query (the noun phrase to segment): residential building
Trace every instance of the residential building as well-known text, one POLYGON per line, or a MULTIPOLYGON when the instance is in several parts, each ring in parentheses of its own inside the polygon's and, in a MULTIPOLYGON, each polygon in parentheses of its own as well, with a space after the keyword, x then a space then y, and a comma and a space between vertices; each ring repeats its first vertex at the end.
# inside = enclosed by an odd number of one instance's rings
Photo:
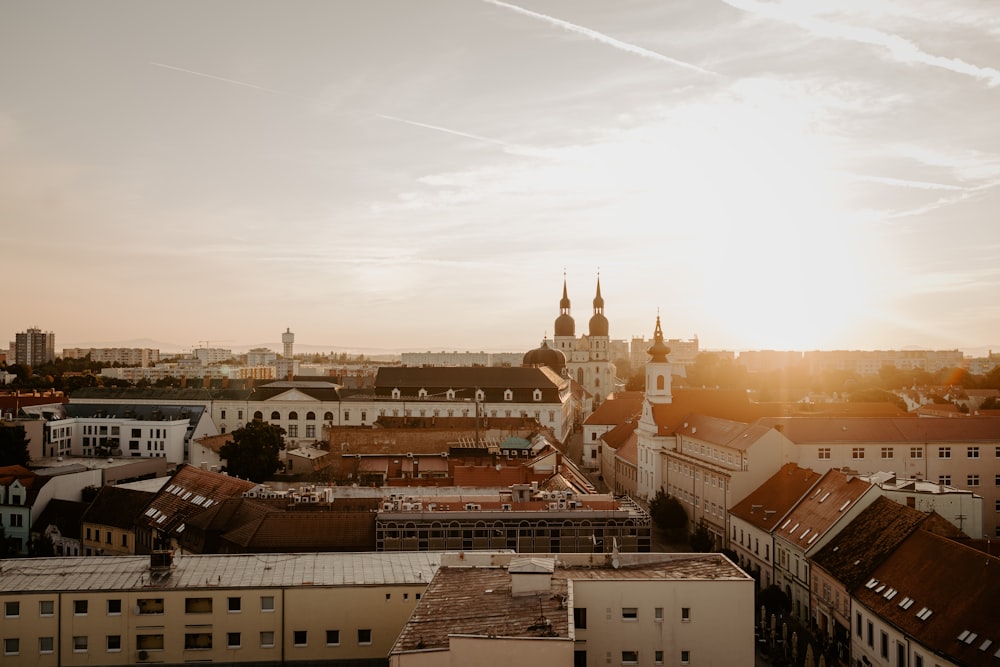
POLYGON ((582 430, 582 464, 585 469, 595 470, 600 468, 602 442, 602 436, 619 425, 638 420, 641 410, 643 399, 643 392, 616 392, 612 394, 602 403, 584 420, 582 430))
POLYGON ((65 359, 84 359, 89 355, 91 362, 134 367, 150 367, 160 362, 160 353, 159 349, 143 348, 116 348, 64 348, 61 355, 65 359))
MULTIPOLYGON (((81 517, 89 505, 84 502, 53 498, 47 503, 45 508, 32 523, 31 540, 42 550, 41 555, 70 556, 78 556, 83 554, 81 542, 81 517), (50 543, 52 549, 51 553, 44 551, 44 542, 50 543)), ((32 554, 39 554, 39 551, 33 549, 32 554)))
POLYGON ((851 624, 850 602, 853 591, 868 580, 872 572, 906 539, 916 530, 929 530, 948 537, 959 537, 961 533, 939 515, 907 507, 880 495, 811 558, 811 608, 809 616, 820 634, 836 645, 840 656, 846 658, 850 648, 851 624))
POLYGON ((787 516, 820 479, 821 475, 813 470, 801 468, 793 463, 786 463, 780 470, 732 507, 729 512, 730 522, 729 548, 736 552, 738 564, 754 577, 760 591, 774 584, 774 544, 773 533, 785 520, 787 516))
POLYGON ((916 370, 933 373, 944 369, 964 367, 964 354, 959 350, 877 350, 871 351, 849 350, 834 350, 832 351, 809 351, 804 353, 804 359, 811 375, 818 376, 829 371, 845 371, 862 375, 877 375, 883 366, 891 366, 897 369, 909 371, 916 370))
POLYGON ((851 656, 854 663, 882 667, 909 665, 913 667, 995 667, 1000 659, 1000 616, 996 605, 1000 595, 1000 559, 924 530, 916 530, 873 571, 868 579, 852 591, 851 656))
MULTIPOLYGON (((629 495, 636 496, 638 480, 637 460, 638 454, 638 436, 634 434, 638 424, 638 420, 632 420, 616 426, 602 435, 599 453, 601 458, 599 479, 603 480, 605 486, 617 493, 624 493, 623 486, 619 485, 618 476, 620 470, 624 470, 624 462, 619 460, 617 451, 630 441, 634 450, 630 457, 631 466, 636 469, 630 471, 636 476, 628 485, 632 490, 629 495)), ((629 480, 622 480, 623 484, 629 480)))
POLYGON ((42 493, 42 489, 50 480, 46 477, 39 476, 21 465, 0 467, 0 524, 4 529, 4 537, 11 541, 11 548, 18 553, 27 555, 30 542, 30 534, 33 518, 41 513, 51 497, 51 492, 42 493))
POLYGON ((441 565, 390 652, 391 667, 435 667, 533 665, 744 665, 753 663, 753 581, 721 554, 538 554, 532 557, 503 553, 465 553, 443 555, 441 565))
POLYGON ((53 332, 42 332, 38 327, 32 327, 23 332, 15 333, 15 340, 11 345, 14 354, 13 361, 8 360, 8 364, 13 363, 20 365, 37 366, 54 361, 56 357, 55 352, 55 336, 53 332))
POLYGON ((637 457, 638 451, 637 446, 638 436, 633 431, 618 448, 614 449, 614 484, 613 489, 615 494, 635 497, 637 490, 637 457))
POLYGON ((855 474, 829 469, 815 484, 772 533, 774 540, 774 581, 790 598, 793 615, 806 622, 810 616, 811 600, 810 559, 880 495, 878 487, 864 481, 855 474))
POLYGON ((3 651, 0 663, 42 666, 177 664, 196 662, 260 667, 283 665, 383 665, 393 644, 439 566, 440 554, 331 554, 175 555, 168 551, 144 556, 99 556, 71 559, 36 559, 26 568, 23 561, 0 561, 0 600, 4 614, 0 628, 3 651))
POLYGON ((83 555, 136 555, 136 535, 135 526, 142 512, 154 497, 155 493, 111 485, 103 485, 80 518, 83 555))
POLYGON ((968 490, 940 484, 926 480, 901 478, 890 472, 881 472, 862 476, 867 481, 878 486, 885 498, 925 513, 933 512, 951 523, 959 531, 973 540, 983 540, 982 528, 983 524, 983 497, 968 490))

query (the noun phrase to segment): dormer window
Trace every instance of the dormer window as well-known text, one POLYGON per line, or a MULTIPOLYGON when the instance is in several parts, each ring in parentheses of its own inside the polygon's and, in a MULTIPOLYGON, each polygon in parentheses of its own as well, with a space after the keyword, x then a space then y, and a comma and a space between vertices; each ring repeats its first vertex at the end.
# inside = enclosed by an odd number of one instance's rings
POLYGON ((422 388, 418 391, 418 398, 423 399, 427 397, 428 393, 426 389, 422 388))
POLYGON ((485 392, 481 389, 476 391, 475 398, 476 401, 483 401, 485 398, 485 392))
POLYGON ((449 389, 446 393, 446 399, 449 400, 454 400, 455 398, 455 392, 453 389, 449 389))
POLYGON ((399 399, 401 395, 401 391, 397 388, 393 388, 391 394, 391 398, 394 399, 399 399))
POLYGON ((542 392, 541 390, 536 388, 533 392, 533 400, 536 401, 541 401, 542 399, 542 392))
POLYGON ((507 401, 512 401, 513 399, 513 394, 512 390, 508 389, 507 388, 504 392, 504 400, 507 401))

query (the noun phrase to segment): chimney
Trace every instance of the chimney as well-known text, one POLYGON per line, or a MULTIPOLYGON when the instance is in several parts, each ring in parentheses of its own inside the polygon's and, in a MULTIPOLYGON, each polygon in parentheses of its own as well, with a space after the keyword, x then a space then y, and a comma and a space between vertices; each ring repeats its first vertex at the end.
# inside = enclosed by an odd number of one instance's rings
POLYGON ((551 582, 555 561, 551 558, 516 558, 511 560, 508 569, 511 579, 511 596, 516 597, 546 593, 551 590, 551 582))

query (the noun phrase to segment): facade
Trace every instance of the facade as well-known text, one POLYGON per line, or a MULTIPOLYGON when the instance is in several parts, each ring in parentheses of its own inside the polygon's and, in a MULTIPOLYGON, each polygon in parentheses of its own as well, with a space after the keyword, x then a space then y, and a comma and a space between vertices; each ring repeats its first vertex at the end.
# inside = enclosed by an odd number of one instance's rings
POLYGON ((804 360, 808 367, 811 375, 819 375, 828 371, 845 371, 862 375, 877 375, 883 366, 891 366, 901 370, 918 370, 933 373, 944 369, 965 367, 964 354, 959 350, 897 350, 853 351, 838 350, 834 351, 810 351, 804 353, 804 360))
POLYGON ((570 303, 566 282, 564 277, 563 295, 560 301, 560 314, 555 320, 553 341, 555 349, 563 353, 566 359, 566 370, 568 375, 589 393, 596 407, 610 394, 619 388, 610 348, 609 324, 604 312, 604 300, 601 294, 599 277, 593 305, 593 314, 589 321, 587 334, 576 337, 575 322, 570 313, 570 303))
POLYGON ((160 353, 159 349, 143 348, 64 348, 61 355, 65 359, 85 359, 89 354, 91 362, 113 364, 135 367, 149 367, 160 362, 160 353))
POLYGON ((744 665, 753 663, 753 585, 749 577, 720 554, 539 554, 531 558, 518 554, 444 554, 442 564, 391 650, 391 667, 506 667, 510 665, 744 665))
POLYGON ((56 357, 55 352, 55 336, 53 332, 42 332, 38 327, 32 327, 23 332, 16 333, 15 340, 11 346, 14 353, 13 364, 36 366, 54 361, 56 357))
POLYGON ((42 512, 45 505, 51 497, 50 493, 45 493, 39 503, 39 495, 49 479, 37 475, 23 466, 16 465, 0 467, 0 514, 5 538, 11 541, 11 549, 22 554, 28 554, 33 518, 42 512))
POLYGON ((80 529, 83 555, 132 555, 136 553, 136 542, 134 526, 142 511, 154 497, 155 493, 125 488, 113 485, 104 485, 82 515, 80 529))
POLYGON ((968 537, 975 540, 983 539, 982 529, 983 521, 983 497, 968 490, 919 479, 907 479, 898 477, 893 473, 881 472, 861 477, 867 481, 879 487, 883 495, 890 500, 926 513, 935 512, 968 537))
POLYGON ((0 562, 0 600, 5 614, 0 629, 4 648, 1 663, 55 666, 173 664, 199 662, 233 665, 384 665, 389 650, 437 569, 440 558, 438 554, 268 554, 177 557, 166 551, 144 557, 130 556, 33 560, 30 569, 13 560, 0 562))
POLYGON ((804 621, 809 619, 811 605, 811 558, 864 510, 879 497, 879 488, 853 475, 830 469, 823 475, 773 532, 774 542, 774 581, 789 597, 794 615, 804 621))
POLYGON ((81 542, 81 518, 88 505, 83 502, 52 498, 47 504, 44 511, 35 519, 32 529, 32 540, 47 541, 51 545, 52 553, 33 551, 34 555, 77 556, 84 554, 81 542))
POLYGON ((610 396, 585 419, 582 429, 583 438, 582 463, 584 468, 593 470, 600 467, 602 448, 602 436, 621 424, 638 420, 641 410, 643 398, 642 392, 616 392, 610 396))

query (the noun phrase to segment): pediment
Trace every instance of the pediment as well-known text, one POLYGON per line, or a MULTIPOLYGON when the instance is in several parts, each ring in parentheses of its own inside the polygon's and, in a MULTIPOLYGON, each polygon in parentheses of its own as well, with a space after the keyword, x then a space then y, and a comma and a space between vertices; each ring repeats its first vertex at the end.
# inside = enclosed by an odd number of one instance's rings
POLYGON ((281 402, 304 402, 321 403, 320 400, 301 391, 296 389, 290 389, 265 400, 266 403, 281 402))

